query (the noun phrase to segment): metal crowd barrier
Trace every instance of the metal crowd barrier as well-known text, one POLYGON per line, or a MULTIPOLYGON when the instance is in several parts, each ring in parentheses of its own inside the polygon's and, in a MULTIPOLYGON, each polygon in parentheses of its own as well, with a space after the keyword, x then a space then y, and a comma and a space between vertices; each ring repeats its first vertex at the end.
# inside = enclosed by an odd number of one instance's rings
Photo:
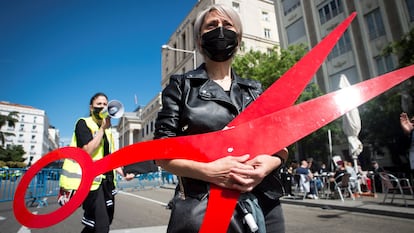
MULTIPOLYGON (((26 192, 27 205, 32 206, 36 205, 39 206, 47 205, 47 197, 53 196, 57 197, 59 190, 59 178, 61 169, 54 169, 42 169, 35 177, 31 182, 26 192)), ((14 168, 0 168, 0 202, 12 201, 14 197, 15 191, 19 183, 21 178, 25 173, 28 169, 14 168)))
MULTIPOLYGON (((32 180, 26 192, 27 206, 35 206, 40 207, 48 205, 47 198, 52 197, 56 200, 59 190, 59 178, 61 173, 61 169, 53 168, 43 168, 32 180)), ((118 176, 117 188, 121 190, 129 188, 135 190, 139 190, 151 188, 156 188, 166 184, 176 184, 177 180, 176 176, 166 171, 161 171, 159 172, 152 172, 144 174, 137 174, 133 180, 129 181, 122 180, 122 177, 118 176)), ((19 183, 21 178, 28 169, 14 168, 0 168, 0 202, 12 201, 14 198, 15 191, 19 183)))
POLYGON ((125 181, 122 177, 118 176, 117 184, 117 188, 120 190, 128 189, 139 190, 147 189, 152 188, 158 188, 164 185, 170 184, 172 185, 177 183, 177 179, 176 176, 166 171, 161 171, 157 172, 151 172, 143 174, 137 174, 134 179, 129 181, 125 181))

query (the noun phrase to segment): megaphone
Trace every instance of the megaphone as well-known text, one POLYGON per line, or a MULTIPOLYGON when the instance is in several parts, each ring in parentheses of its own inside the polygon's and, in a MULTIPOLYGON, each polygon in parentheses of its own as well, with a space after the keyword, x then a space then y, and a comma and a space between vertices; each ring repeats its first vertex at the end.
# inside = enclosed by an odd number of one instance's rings
POLYGON ((102 110, 99 114, 101 118, 105 118, 109 116, 109 117, 114 118, 119 118, 123 115, 124 111, 124 107, 121 102, 120 102, 116 100, 111 100, 110 102, 109 100, 107 107, 102 110))

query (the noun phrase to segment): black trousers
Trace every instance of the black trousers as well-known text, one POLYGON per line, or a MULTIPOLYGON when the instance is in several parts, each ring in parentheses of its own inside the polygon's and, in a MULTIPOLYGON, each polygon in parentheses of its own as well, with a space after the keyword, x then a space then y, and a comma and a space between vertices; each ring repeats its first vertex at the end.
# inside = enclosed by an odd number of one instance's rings
POLYGON ((82 206, 84 210, 84 215, 82 219, 82 222, 85 226, 81 233, 108 233, 114 216, 115 205, 115 201, 113 193, 114 188, 115 188, 112 180, 103 179, 101 184, 98 189, 90 192, 84 202, 82 206))

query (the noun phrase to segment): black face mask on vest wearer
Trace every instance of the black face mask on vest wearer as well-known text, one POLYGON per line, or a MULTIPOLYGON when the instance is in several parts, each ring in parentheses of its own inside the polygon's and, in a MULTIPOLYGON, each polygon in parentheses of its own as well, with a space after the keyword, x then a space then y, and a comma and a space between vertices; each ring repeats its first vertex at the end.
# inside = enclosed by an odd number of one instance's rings
POLYGON ((93 112, 92 112, 94 117, 99 120, 103 119, 102 118, 99 113, 104 109, 101 107, 93 107, 93 112))
POLYGON ((234 54, 238 45, 238 40, 236 32, 226 29, 222 27, 218 27, 215 29, 210 31, 203 34, 201 38, 201 46, 203 50, 207 57, 214 61, 218 62, 222 62, 227 60, 231 58, 234 54))

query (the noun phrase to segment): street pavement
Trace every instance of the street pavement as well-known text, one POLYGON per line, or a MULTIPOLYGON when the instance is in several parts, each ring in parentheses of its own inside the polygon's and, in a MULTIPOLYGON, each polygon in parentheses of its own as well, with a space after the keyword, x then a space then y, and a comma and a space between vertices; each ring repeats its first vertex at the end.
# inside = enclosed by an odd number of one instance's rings
MULTIPOLYGON (((330 199, 321 197, 317 200, 313 199, 304 199, 300 196, 294 197, 290 197, 286 196, 281 199, 282 205, 285 204, 305 206, 312 207, 316 207, 324 209, 332 209, 376 215, 382 215, 390 217, 396 217, 401 218, 414 219, 414 196, 408 195, 404 195, 407 198, 406 207, 401 194, 396 194, 392 203, 391 202, 392 195, 390 193, 384 203, 384 198, 385 194, 381 193, 376 194, 366 195, 360 195, 353 200, 349 197, 344 198, 343 202, 339 199, 330 199)), ((145 233, 149 232, 154 233, 166 233, 166 226, 158 226, 156 227, 152 227, 116 230, 112 230, 111 233, 145 233)), ((164 188, 175 188, 172 186, 168 185, 164 185, 164 188)))
POLYGON ((405 206, 402 195, 396 193, 393 203, 391 203, 391 198, 392 194, 388 194, 387 199, 383 203, 385 194, 381 193, 378 193, 374 195, 370 195, 355 197, 355 200, 353 200, 349 197, 345 198, 343 202, 339 199, 328 199, 321 197, 317 200, 313 199, 307 199, 288 197, 282 197, 282 203, 287 204, 292 204, 313 207, 319 207, 325 209, 333 209, 377 215, 381 215, 402 218, 414 219, 414 197, 411 195, 404 195, 407 199, 407 206, 405 206))
MULTIPOLYGON (((321 197, 317 200, 313 199, 303 199, 299 196, 296 198, 286 196, 281 199, 282 205, 294 205, 320 208, 325 209, 341 210, 349 212, 356 212, 373 215, 381 215, 391 217, 403 218, 407 219, 414 220, 414 197, 407 195, 407 197, 411 199, 407 201, 407 207, 405 206, 400 194, 396 196, 394 203, 390 203, 391 199, 389 198, 383 203, 384 194, 379 193, 374 196, 364 196, 356 197, 354 201, 348 197, 343 202, 339 199, 326 199, 321 197)), ((112 233, 164 233, 166 232, 168 217, 168 212, 165 212, 164 221, 165 225, 157 226, 152 225, 136 228, 133 227, 120 229, 119 228, 109 231, 112 233)), ((66 221, 77 223, 68 226, 73 228, 71 232, 81 227, 79 221, 82 212, 80 209, 66 221)), ((169 190, 164 198, 159 199, 163 203, 157 203, 163 206, 167 203, 169 198, 173 191, 174 187, 173 185, 162 185, 161 188, 169 190)), ((8 232, 29 233, 44 232, 42 231, 32 231, 21 229, 18 231, 6 231, 8 232)), ((119 218, 118 221, 125 226, 128 220, 119 218)), ((143 211, 153 208, 155 207, 148 206, 148 209, 144 205, 139 208, 143 211)), ((2 227, 9 228, 9 227, 0 221, 0 233, 2 227)), ((0 211, 0 215, 4 214, 5 209, 0 211)), ((126 189, 127 193, 122 195, 130 195, 126 189)), ((9 212, 12 209, 7 208, 9 212)), ((136 218, 132 218, 137 222, 136 218)))

